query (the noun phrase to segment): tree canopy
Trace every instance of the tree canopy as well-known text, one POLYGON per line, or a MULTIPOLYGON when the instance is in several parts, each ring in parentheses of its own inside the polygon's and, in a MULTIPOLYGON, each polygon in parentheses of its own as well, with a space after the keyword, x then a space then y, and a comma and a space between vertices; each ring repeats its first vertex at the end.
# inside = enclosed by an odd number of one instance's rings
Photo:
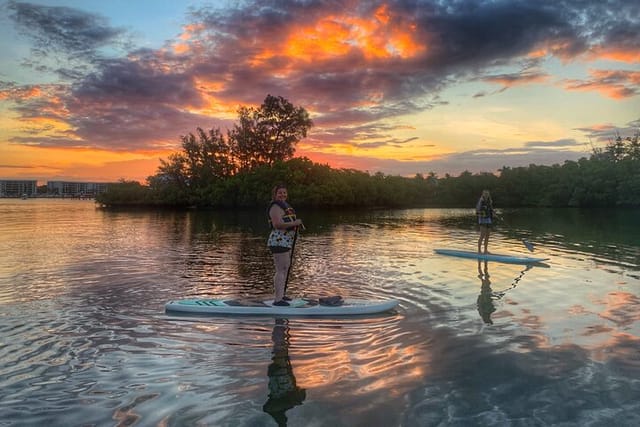
POLYGON ((296 107, 283 97, 268 95, 261 106, 257 108, 240 107, 238 111, 239 121, 228 134, 228 138, 232 156, 236 167, 241 171, 247 171, 259 166, 265 165, 272 166, 278 161, 288 160, 294 156, 296 142, 307 136, 307 132, 312 126, 312 122, 306 110, 301 107, 296 107))
POLYGON ((498 174, 464 172, 455 178, 447 174, 441 178, 432 172, 405 177, 366 172, 350 169, 336 169, 304 158, 294 157, 296 144, 305 137, 313 124, 304 108, 295 106, 282 97, 268 95, 259 108, 239 107, 238 122, 225 136, 220 129, 198 130, 181 137, 182 150, 161 161, 156 174, 147 178, 147 185, 125 181, 109 186, 108 191, 99 195, 96 200, 106 206, 133 205, 214 207, 219 208, 264 206, 269 200, 271 187, 281 181, 288 185, 290 196, 297 206, 352 207, 473 207, 483 189, 490 189, 497 207, 545 206, 554 207, 591 207, 640 206, 640 151, 637 134, 624 138, 618 135, 603 149, 594 150, 590 157, 551 166, 503 167, 498 174))

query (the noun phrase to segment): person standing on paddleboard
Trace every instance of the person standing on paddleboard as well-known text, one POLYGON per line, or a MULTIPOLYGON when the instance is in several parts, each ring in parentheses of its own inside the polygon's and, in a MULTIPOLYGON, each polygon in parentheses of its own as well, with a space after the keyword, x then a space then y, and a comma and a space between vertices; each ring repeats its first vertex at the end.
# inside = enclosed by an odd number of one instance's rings
POLYGON ((480 230, 480 235, 478 241, 478 253, 482 253, 482 248, 484 249, 484 253, 488 253, 488 244, 491 225, 492 227, 494 213, 492 201, 489 190, 483 190, 482 194, 476 205, 476 213, 480 230))
POLYGON ((286 283, 289 269, 291 264, 292 252, 297 235, 298 227, 303 225, 302 220, 297 218, 294 210, 287 202, 287 189, 285 185, 279 184, 274 187, 272 191, 272 200, 268 210, 268 214, 271 231, 267 243, 267 245, 273 255, 275 267, 274 283, 275 293, 273 305, 280 306, 288 306, 290 299, 285 294, 286 283))

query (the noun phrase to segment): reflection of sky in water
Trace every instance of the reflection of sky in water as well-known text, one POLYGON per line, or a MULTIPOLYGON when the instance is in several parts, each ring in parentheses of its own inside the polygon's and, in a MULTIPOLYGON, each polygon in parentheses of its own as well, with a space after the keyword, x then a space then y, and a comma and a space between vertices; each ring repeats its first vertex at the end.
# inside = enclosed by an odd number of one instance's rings
POLYGON ((354 212, 299 212, 308 226, 296 248, 290 286, 291 294, 398 298, 402 306, 397 312, 378 316, 337 319, 289 319, 280 333, 273 318, 164 316, 163 303, 177 297, 246 296, 271 297, 273 265, 265 246, 266 222, 263 213, 104 211, 80 201, 0 201, 0 251, 0 287, 2 355, 0 399, 8 407, 7 418, 37 424, 57 413, 67 424, 129 422, 136 420, 144 425, 194 423, 224 425, 240 419, 248 425, 268 425, 283 414, 291 425, 396 425, 543 424, 600 422, 635 426, 640 403, 640 323, 638 246, 631 245, 626 224, 610 225, 601 242, 589 219, 601 224, 600 217, 563 212, 552 221, 549 210, 504 212, 510 227, 499 224, 491 236, 491 252, 531 255, 520 241, 524 237, 536 244, 535 254, 551 258, 545 266, 530 267, 489 262, 478 271, 478 262, 433 254, 434 247, 474 250, 477 238, 471 210, 422 210, 354 212), (265 414, 273 363, 285 369, 288 383, 305 392, 297 401, 273 402, 265 414))

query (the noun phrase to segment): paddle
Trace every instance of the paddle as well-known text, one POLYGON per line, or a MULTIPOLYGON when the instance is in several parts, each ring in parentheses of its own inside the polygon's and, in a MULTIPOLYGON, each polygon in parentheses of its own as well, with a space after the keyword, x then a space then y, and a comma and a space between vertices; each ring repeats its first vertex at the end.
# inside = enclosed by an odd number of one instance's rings
POLYGON ((286 292, 290 273, 293 262, 293 256, 298 234, 298 227, 296 227, 295 230, 293 241, 291 249, 290 260, 290 264, 286 275, 284 287, 284 295, 286 295, 286 292))
MULTIPOLYGON (((534 252, 534 244, 523 238, 521 241, 524 245, 530 252, 534 252)), ((495 216, 501 220, 506 226, 511 228, 510 226, 504 219, 501 215, 495 214, 495 216)))
POLYGON ((534 252, 534 245, 530 242, 525 239, 522 239, 522 242, 525 246, 530 252, 534 252))

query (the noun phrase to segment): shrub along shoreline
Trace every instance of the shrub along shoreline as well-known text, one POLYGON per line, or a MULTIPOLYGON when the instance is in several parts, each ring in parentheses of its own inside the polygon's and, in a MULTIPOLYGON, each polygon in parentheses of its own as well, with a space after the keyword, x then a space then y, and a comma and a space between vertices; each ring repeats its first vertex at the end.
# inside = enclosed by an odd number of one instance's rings
POLYGON ((225 136, 220 129, 198 130, 182 137, 182 150, 161 161, 156 174, 147 178, 147 185, 133 181, 123 181, 109 186, 106 192, 97 196, 96 201, 106 207, 132 206, 218 208, 249 208, 266 205, 269 201, 272 187, 278 183, 285 183, 297 207, 473 207, 483 189, 489 189, 497 206, 506 207, 591 207, 640 206, 640 132, 624 139, 619 135, 603 149, 595 149, 590 157, 551 166, 503 167, 497 174, 464 172, 457 177, 449 176, 439 177, 432 172, 406 177, 364 172, 352 169, 336 169, 324 164, 315 163, 305 157, 294 157, 295 146, 313 125, 305 109, 294 105, 282 97, 269 95, 258 108, 239 107, 238 122, 225 136))
POLYGON ((264 206, 269 202, 271 189, 277 183, 283 182, 288 186, 290 199, 295 202, 296 207, 346 207, 353 208, 394 207, 473 207, 482 189, 489 189, 496 204, 501 207, 640 207, 640 160, 627 159, 616 162, 592 156, 575 162, 567 161, 563 165, 502 168, 499 175, 487 173, 474 174, 465 172, 456 177, 447 175, 441 179, 434 174, 406 177, 369 173, 351 169, 334 169, 329 166, 315 163, 306 158, 295 158, 270 165, 263 165, 250 170, 196 185, 182 184, 144 185, 134 181, 124 181, 109 185, 108 190, 96 197, 96 201, 106 207, 237 208, 250 208, 264 206))

